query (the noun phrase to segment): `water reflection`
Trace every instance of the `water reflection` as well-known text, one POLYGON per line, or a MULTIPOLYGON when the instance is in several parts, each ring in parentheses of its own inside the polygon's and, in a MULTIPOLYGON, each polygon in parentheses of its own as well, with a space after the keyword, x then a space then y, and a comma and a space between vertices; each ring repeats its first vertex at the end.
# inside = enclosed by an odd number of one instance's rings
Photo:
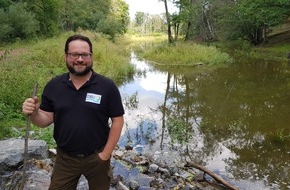
POLYGON ((243 189, 290 189, 289 175, 290 167, 289 161, 290 155, 289 145, 290 139, 290 116, 290 93, 289 89, 290 81, 289 67, 279 63, 263 62, 254 62, 250 64, 238 64, 228 67, 209 70, 194 68, 155 68, 143 61, 138 59, 132 54, 131 61, 139 71, 132 82, 125 85, 120 88, 126 106, 126 125, 119 145, 125 145, 130 144, 140 151, 148 148, 152 151, 169 152, 171 157, 178 157, 182 163, 186 159, 191 159, 207 167, 243 189))

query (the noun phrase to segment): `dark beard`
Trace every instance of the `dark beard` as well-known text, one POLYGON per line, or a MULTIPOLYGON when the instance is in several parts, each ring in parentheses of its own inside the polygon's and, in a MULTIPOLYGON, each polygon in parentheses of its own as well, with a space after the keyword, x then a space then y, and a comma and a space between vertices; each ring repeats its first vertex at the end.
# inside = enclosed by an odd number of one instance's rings
POLYGON ((76 72, 76 70, 72 67, 74 66, 71 66, 67 64, 66 64, 68 69, 71 74, 78 76, 84 76, 89 73, 92 69, 92 65, 86 67, 85 70, 84 70, 81 72, 76 72))

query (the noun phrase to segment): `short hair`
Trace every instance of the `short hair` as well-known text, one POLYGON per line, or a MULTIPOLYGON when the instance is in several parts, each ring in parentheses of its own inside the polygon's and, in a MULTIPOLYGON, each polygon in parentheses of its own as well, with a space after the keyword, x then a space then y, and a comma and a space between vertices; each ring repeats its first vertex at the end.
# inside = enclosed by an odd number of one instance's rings
POLYGON ((78 40, 84 41, 88 43, 90 48, 90 53, 93 53, 92 46, 92 44, 89 38, 85 36, 79 34, 75 34, 75 35, 70 36, 67 40, 65 44, 65 53, 68 53, 69 45, 69 43, 73 41, 78 40))

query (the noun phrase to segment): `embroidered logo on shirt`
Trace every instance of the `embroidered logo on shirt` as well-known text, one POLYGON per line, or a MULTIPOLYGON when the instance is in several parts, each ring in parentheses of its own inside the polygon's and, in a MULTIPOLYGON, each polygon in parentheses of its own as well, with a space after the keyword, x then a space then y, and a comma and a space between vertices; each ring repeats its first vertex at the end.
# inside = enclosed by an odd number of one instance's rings
POLYGON ((92 102, 90 103, 100 104, 101 102, 101 95, 91 93, 87 93, 86 100, 86 102, 92 102))

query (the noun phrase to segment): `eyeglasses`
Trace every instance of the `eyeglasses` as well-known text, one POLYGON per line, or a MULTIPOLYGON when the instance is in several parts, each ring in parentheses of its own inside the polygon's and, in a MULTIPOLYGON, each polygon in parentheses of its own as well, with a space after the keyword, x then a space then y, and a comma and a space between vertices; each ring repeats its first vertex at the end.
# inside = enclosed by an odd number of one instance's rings
POLYGON ((93 53, 81 53, 83 54, 75 53, 67 53, 67 56, 68 54, 70 58, 77 59, 81 56, 83 59, 87 59, 91 58, 92 54, 93 53))

